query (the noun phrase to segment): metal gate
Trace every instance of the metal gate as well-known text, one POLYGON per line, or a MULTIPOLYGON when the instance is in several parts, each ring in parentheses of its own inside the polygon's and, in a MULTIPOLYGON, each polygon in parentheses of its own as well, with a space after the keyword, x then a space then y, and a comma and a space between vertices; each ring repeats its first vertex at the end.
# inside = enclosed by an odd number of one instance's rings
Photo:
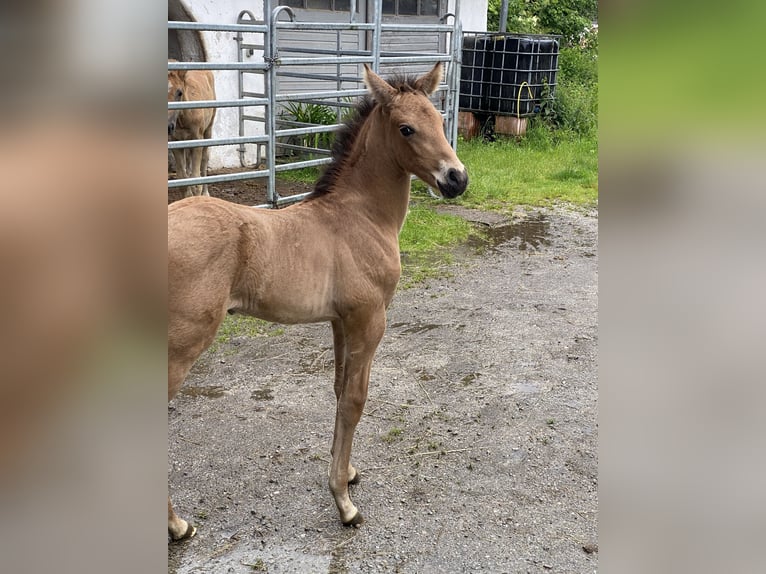
POLYGON ((460 1, 456 0, 455 13, 446 14, 440 24, 411 24, 383 23, 382 0, 374 0, 371 22, 356 22, 356 0, 351 0, 348 22, 296 22, 294 11, 286 6, 273 6, 276 0, 264 0, 264 20, 259 20, 249 11, 241 11, 235 23, 226 25, 168 21, 168 30, 235 32, 234 40, 237 44, 237 62, 168 62, 168 70, 235 70, 238 75, 238 98, 230 100, 168 102, 168 109, 237 107, 239 120, 239 133, 235 136, 168 143, 168 150, 207 146, 236 146, 243 171, 239 173, 169 180, 168 187, 174 187, 265 178, 267 203, 260 207, 280 207, 303 199, 307 194, 280 197, 276 191, 275 180, 277 173, 325 164, 331 161, 328 151, 310 144, 311 134, 328 134, 341 128, 344 111, 354 106, 357 98, 365 93, 361 72, 363 63, 368 63, 375 72, 397 68, 406 71, 421 71, 438 61, 445 62, 445 79, 432 99, 445 118, 447 136, 452 146, 456 146, 462 36, 460 21, 460 1), (381 51, 381 35, 413 32, 436 34, 440 39, 432 52, 381 51), (320 106, 334 110, 336 123, 324 124, 287 119, 280 111, 290 104, 320 106), (325 43, 320 47, 296 41, 301 35, 318 31, 334 33, 334 45, 325 43), (280 78, 300 78, 306 82, 307 91, 284 93, 280 90, 280 78), (364 35, 366 42, 349 46, 345 40, 350 33, 364 35), (295 152, 321 156, 296 160, 295 152), (255 56, 255 61, 246 61, 255 56))

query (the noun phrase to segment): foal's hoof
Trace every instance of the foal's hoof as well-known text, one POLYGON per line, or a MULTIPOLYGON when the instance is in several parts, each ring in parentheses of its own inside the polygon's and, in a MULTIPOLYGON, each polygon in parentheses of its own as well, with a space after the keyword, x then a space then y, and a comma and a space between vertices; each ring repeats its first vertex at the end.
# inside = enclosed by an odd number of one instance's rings
POLYGON ((169 537, 171 542, 176 542, 192 538, 196 533, 197 529, 190 523, 188 523, 186 531, 180 536, 176 538, 169 530, 169 537))
POLYGON ((347 522, 343 522, 343 526, 352 526, 358 528, 364 523, 364 519, 362 515, 358 511, 355 515, 351 520, 347 522))

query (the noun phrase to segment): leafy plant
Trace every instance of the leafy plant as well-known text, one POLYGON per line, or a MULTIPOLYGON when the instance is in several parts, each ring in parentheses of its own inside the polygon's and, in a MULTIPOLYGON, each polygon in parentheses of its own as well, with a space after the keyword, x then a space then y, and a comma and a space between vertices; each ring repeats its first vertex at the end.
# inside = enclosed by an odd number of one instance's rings
MULTIPOLYGON (((508 16, 506 22, 506 28, 507 32, 528 33, 553 33, 562 35, 566 44, 572 46, 579 43, 598 13, 598 0, 508 0, 508 16)), ((488 30, 498 30, 500 9, 502 0, 488 0, 487 25, 488 30)))
MULTIPOLYGON (((338 115, 335 109, 327 105, 294 101, 286 103, 282 112, 282 117, 291 121, 309 125, 332 125, 338 123, 338 115)), ((330 149, 334 138, 334 132, 322 132, 299 136, 300 145, 320 149, 330 149)))

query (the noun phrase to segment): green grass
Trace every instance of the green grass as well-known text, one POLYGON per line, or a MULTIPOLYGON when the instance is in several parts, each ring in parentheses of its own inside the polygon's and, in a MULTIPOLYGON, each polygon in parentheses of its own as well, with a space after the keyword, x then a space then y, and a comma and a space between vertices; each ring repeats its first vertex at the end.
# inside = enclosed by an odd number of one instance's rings
POLYGON ((295 182, 302 182, 312 184, 316 183, 319 177, 320 169, 315 167, 310 167, 299 169, 279 172, 278 179, 295 182))
POLYGON ((468 190, 457 202, 471 208, 504 211, 512 209, 514 205, 547 206, 561 202, 579 206, 593 206, 597 204, 598 186, 598 145, 595 138, 580 138, 570 135, 552 134, 543 125, 532 128, 519 142, 511 138, 505 138, 492 142, 485 142, 479 139, 458 142, 458 155, 468 169, 470 180, 468 190))
POLYGON ((429 205, 430 201, 424 200, 411 206, 400 235, 400 250, 402 254, 402 265, 403 271, 401 285, 406 288, 432 277, 443 275, 445 268, 453 261, 450 248, 465 241, 471 234, 479 233, 469 222, 459 217, 436 213, 429 205))
POLYGON ((230 342, 232 338, 239 336, 255 337, 264 336, 277 336, 284 333, 284 327, 253 317, 242 315, 226 315, 217 332, 216 337, 210 348, 210 353, 215 353, 224 345, 230 342))

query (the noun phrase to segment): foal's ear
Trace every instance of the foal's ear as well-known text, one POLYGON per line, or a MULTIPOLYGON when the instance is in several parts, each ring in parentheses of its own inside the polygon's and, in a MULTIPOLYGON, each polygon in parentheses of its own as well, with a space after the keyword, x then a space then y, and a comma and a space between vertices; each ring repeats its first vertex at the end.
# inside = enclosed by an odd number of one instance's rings
POLYGON ((430 96, 438 87, 441 82, 443 71, 443 67, 441 62, 437 62, 433 69, 427 74, 415 81, 414 87, 419 90, 430 96))
POLYGON ((377 102, 382 105, 390 103, 397 91, 384 80, 372 71, 367 64, 364 64, 364 80, 365 84, 370 91, 377 102))
MULTIPOLYGON (((168 72, 168 76, 172 75, 170 74, 175 74, 179 79, 184 80, 186 75, 187 70, 169 70, 168 72)), ((179 60, 169 58, 167 63, 177 63, 178 61, 179 60)))

